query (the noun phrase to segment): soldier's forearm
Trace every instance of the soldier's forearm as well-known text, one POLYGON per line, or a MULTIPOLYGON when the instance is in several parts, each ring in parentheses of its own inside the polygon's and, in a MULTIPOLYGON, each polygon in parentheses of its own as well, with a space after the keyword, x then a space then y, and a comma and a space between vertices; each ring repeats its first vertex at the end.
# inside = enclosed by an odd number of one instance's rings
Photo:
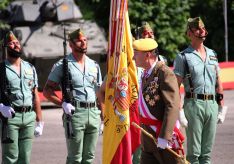
POLYGON ((105 104, 104 103, 100 103, 101 113, 101 120, 105 119, 104 118, 104 114, 105 104))
POLYGON ((57 96, 55 92, 55 88, 56 88, 54 84, 50 85, 52 84, 46 84, 44 89, 43 91, 43 95, 50 101, 59 106, 63 105, 62 104, 62 100, 57 96))
POLYGON ((42 121, 42 113, 40 103, 36 102, 35 102, 34 106, 36 115, 36 120, 37 122, 42 121))
POLYGON ((222 82, 221 81, 219 76, 217 80, 217 85, 216 92, 222 94, 223 92, 222 82))
POLYGON ((59 106, 63 105, 62 104, 62 100, 56 95, 54 91, 48 90, 44 90, 43 93, 46 98, 50 101, 59 106))
POLYGON ((34 108, 36 115, 36 121, 42 121, 42 114, 41 107, 40 98, 39 97, 37 88, 35 88, 34 93, 34 108))

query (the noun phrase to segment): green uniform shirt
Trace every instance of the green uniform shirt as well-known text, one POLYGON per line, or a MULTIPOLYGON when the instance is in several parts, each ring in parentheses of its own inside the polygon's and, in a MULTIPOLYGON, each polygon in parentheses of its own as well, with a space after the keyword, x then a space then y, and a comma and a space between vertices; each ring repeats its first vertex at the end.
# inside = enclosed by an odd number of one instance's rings
MULTIPOLYGON (((192 81, 194 88, 194 93, 201 94, 215 94, 215 87, 218 73, 219 74, 220 69, 218 65, 218 61, 216 55, 216 53, 212 50, 206 47, 205 46, 206 54, 206 58, 205 63, 202 59, 196 50, 194 50, 190 45, 188 48, 183 51, 186 57, 190 72, 192 77, 192 81)), ((185 70, 184 59, 180 52, 176 57, 175 61, 174 62, 174 73, 179 76, 180 76, 185 79, 184 80, 185 91, 190 93, 190 86, 187 78, 184 78, 185 76, 185 70)))
MULTIPOLYGON (((73 95, 75 99, 75 100, 80 101, 91 102, 95 102, 96 100, 96 96, 95 92, 97 88, 101 85, 102 81, 101 73, 99 65, 93 60, 86 56, 85 59, 85 68, 83 73, 80 68, 80 67, 77 62, 74 58, 72 54, 67 55, 68 62, 68 66, 72 79, 73 91, 73 95)), ((63 60, 61 59, 54 65, 49 75, 48 79, 52 81, 56 82, 60 84, 63 76, 63 60)))
POLYGON ((13 105, 18 106, 32 106, 32 102, 33 98, 32 91, 34 87, 38 87, 38 80, 35 68, 29 63, 25 61, 21 60, 21 67, 20 74, 17 73, 14 67, 10 64, 8 60, 5 60, 6 66, 6 76, 8 80, 11 93, 10 97, 10 101, 11 99, 13 105))

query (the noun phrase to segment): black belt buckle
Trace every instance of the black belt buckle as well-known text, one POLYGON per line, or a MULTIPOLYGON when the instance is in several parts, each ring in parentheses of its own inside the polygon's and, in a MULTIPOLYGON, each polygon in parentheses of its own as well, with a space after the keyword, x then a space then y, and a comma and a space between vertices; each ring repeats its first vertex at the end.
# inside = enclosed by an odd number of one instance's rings
POLYGON ((30 112, 31 111, 31 107, 29 106, 23 106, 22 108, 22 112, 30 112))
POLYGON ((25 106, 27 107, 23 106, 21 109, 21 112, 29 112, 30 111, 30 107, 25 106))
POLYGON ((209 100, 209 95, 208 94, 204 94, 203 97, 203 101, 205 101, 209 100))
POLYGON ((192 92, 190 92, 190 98, 194 98, 194 93, 192 92))
POLYGON ((95 106, 95 103, 89 102, 79 102, 79 107, 86 108, 91 108, 95 106))
POLYGON ((88 106, 89 106, 87 102, 79 102, 79 107, 84 108, 88 108, 88 106))
POLYGON ((87 108, 92 108, 93 107, 93 103, 88 103, 90 102, 86 103, 87 104, 87 108))
POLYGON ((21 112, 27 112, 27 108, 23 106, 21 109, 21 112))
POLYGON ((85 108, 90 108, 90 103, 85 103, 85 108))

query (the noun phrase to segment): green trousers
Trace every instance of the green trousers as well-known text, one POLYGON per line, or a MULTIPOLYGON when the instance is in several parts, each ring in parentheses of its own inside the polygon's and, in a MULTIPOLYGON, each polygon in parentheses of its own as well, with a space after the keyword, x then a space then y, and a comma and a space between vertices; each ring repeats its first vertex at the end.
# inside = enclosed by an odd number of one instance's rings
MULTIPOLYGON (((69 139, 68 139, 66 135, 67 150, 68 152, 66 163, 69 164, 91 164, 95 156, 95 151, 98 138, 100 124, 101 122, 100 115, 101 111, 96 108, 90 108, 89 109, 83 108, 77 108, 74 113, 72 117, 72 128, 75 136, 69 139)), ((67 133, 67 128, 66 124, 67 120, 65 114, 63 117, 63 123, 65 130, 65 136, 67 133)))
POLYGON ((209 100, 205 101, 197 99, 185 99, 184 103, 184 107, 185 115, 188 121, 188 128, 186 128, 187 144, 187 157, 188 161, 192 164, 209 164, 211 163, 211 159, 210 157, 212 149, 212 145, 213 145, 215 139, 216 127, 217 124, 218 106, 215 100, 209 100))
POLYGON ((35 121, 36 115, 34 111, 31 112, 21 113, 16 112, 14 118, 10 119, 8 119, 8 131, 9 137, 15 142, 8 144, 3 144, 2 142, 2 164, 29 164, 30 162, 31 153, 32 147, 32 143, 34 136, 35 121))

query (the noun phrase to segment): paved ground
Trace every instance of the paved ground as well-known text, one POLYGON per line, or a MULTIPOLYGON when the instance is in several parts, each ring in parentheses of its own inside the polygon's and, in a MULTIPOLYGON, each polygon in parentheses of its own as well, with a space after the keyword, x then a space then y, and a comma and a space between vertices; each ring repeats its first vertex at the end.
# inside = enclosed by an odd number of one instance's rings
MULTIPOLYGON (((31 164, 64 164, 66 156, 66 146, 64 136, 64 131, 62 127, 62 120, 61 122, 62 110, 60 109, 44 109, 43 112, 44 117, 45 125, 43 136, 35 139, 34 141, 31 164)), ((234 163, 234 152, 233 154, 234 143, 234 91, 225 91, 225 102, 229 107, 228 113, 224 124, 218 126, 215 143, 214 148, 212 154, 212 164, 227 164, 234 163)), ((101 164, 102 141, 102 137, 100 137, 98 143, 96 153, 96 157, 94 163, 97 164, 101 164)), ((0 152, 1 154, 1 149, 0 152)))

